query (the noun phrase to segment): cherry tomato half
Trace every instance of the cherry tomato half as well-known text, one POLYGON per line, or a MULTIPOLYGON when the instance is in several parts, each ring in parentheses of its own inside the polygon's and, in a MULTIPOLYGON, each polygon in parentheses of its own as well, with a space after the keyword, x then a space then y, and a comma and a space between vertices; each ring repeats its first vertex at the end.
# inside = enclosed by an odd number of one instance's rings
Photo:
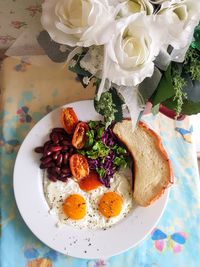
POLYGON ((88 176, 89 172, 89 167, 87 159, 82 155, 78 154, 73 154, 70 158, 69 163, 70 161, 70 169, 73 176, 79 181, 83 178, 87 176, 88 176))
POLYGON ((98 174, 94 171, 93 171, 89 173, 89 175, 82 179, 81 180, 79 183, 79 186, 82 190, 87 191, 93 190, 99 187, 100 186, 102 186, 102 184, 99 180, 98 178, 98 174))
POLYGON ((61 122, 63 127, 68 134, 73 134, 73 133, 78 122, 78 119, 75 112, 74 112, 73 108, 67 107, 69 108, 64 108, 61 113, 61 122))
POLYGON ((79 122, 81 123, 78 123, 75 129, 72 140, 72 144, 75 148, 80 149, 82 149, 84 146, 87 138, 86 133, 89 128, 88 127, 87 123, 83 122, 79 122))

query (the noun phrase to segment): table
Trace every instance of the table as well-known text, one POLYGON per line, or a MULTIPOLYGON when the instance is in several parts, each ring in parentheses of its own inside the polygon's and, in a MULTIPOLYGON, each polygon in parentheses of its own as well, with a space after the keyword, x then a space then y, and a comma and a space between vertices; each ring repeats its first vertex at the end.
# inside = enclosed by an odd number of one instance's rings
POLYGON ((2 217, 1 224, 1 267, 8 267, 66 267, 87 267, 101 267, 105 266, 116 267, 200 267, 200 187, 195 150, 192 141, 192 130, 189 119, 177 122, 160 114, 156 116, 148 115, 143 118, 150 126, 160 133, 164 145, 172 162, 175 178, 175 184, 171 189, 168 203, 165 211, 158 224, 149 236, 136 247, 120 255, 108 259, 90 260, 82 260, 59 254, 40 242, 31 232, 24 223, 17 209, 13 194, 12 179, 13 167, 18 149, 24 138, 36 122, 46 114, 56 107, 73 101, 92 98, 94 94, 94 88, 84 89, 75 79, 74 75, 68 71, 66 66, 50 62, 44 55, 39 57, 7 58, 3 63, 0 80, 2 92, 1 99, 0 126, 0 155, 1 197, 1 213, 2 217))
POLYGON ((36 25, 39 23, 42 9, 41 6, 42 0, 8 0, 4 1, 0 1, 0 59, 4 53, 28 27, 32 25, 36 25))

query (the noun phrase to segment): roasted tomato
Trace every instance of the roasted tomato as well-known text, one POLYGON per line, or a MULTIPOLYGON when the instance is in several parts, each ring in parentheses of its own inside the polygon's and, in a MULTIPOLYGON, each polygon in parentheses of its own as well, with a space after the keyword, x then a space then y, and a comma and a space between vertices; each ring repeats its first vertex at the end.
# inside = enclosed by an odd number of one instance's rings
POLYGON ((102 184, 99 180, 98 178, 98 174, 94 171, 93 171, 89 173, 89 175, 82 179, 81 180, 79 183, 79 186, 82 190, 87 191, 93 190, 99 187, 100 186, 102 186, 102 184))
POLYGON ((79 122, 81 123, 78 123, 75 129, 72 140, 72 144, 75 148, 80 149, 82 149, 84 146, 87 138, 86 133, 89 128, 88 127, 87 123, 83 122, 79 122))
POLYGON ((89 167, 87 159, 82 155, 78 154, 73 154, 70 158, 70 169, 73 176, 79 181, 83 178, 89 175, 89 167))
POLYGON ((61 113, 61 122, 63 127, 68 134, 73 134, 73 133, 78 122, 78 119, 75 112, 74 112, 73 108, 67 107, 69 108, 64 108, 61 113))

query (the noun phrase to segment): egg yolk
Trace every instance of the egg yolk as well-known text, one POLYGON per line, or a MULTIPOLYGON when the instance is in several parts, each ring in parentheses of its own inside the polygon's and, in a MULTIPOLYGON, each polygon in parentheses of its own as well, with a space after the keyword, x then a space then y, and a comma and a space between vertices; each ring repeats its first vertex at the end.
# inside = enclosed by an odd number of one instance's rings
POLYGON ((122 207, 123 201, 121 196, 114 192, 106 192, 101 198, 99 202, 98 208, 102 215, 103 215, 107 218, 115 217, 115 216, 119 215, 122 209, 122 207))
POLYGON ((84 178, 79 182, 79 186, 82 190, 87 191, 93 190, 99 187, 100 186, 102 186, 102 183, 99 181, 98 176, 96 172, 90 172, 90 174, 86 177, 84 178))
POLYGON ((66 216, 74 220, 79 220, 85 217, 86 213, 86 203, 84 198, 80 195, 76 194, 73 194, 66 198, 63 204, 63 210, 66 216))

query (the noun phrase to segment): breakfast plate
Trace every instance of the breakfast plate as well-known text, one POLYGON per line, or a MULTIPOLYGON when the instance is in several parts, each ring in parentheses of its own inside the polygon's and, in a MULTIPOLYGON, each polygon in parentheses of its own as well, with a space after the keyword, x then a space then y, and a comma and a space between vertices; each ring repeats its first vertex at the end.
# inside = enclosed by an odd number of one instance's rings
MULTIPOLYGON (((100 229, 80 229, 70 225, 58 226, 55 217, 49 211, 49 207, 44 196, 43 183, 43 174, 38 165, 38 156, 34 151, 35 147, 41 145, 46 141, 50 130, 55 127, 61 127, 59 119, 60 107, 47 115, 35 125, 26 137, 20 148, 15 164, 14 173, 14 192, 18 208, 25 222, 32 232, 43 242, 53 249, 64 254, 80 258, 106 258, 123 252, 138 244, 142 240, 149 234, 160 218, 165 208, 170 190, 166 190, 163 196, 149 207, 139 207, 136 204, 129 214, 119 222, 106 230, 100 229)), ((100 115, 94 111, 93 101, 88 100, 68 104, 64 107, 72 107, 76 113, 79 120, 85 121, 102 119, 100 115)))

